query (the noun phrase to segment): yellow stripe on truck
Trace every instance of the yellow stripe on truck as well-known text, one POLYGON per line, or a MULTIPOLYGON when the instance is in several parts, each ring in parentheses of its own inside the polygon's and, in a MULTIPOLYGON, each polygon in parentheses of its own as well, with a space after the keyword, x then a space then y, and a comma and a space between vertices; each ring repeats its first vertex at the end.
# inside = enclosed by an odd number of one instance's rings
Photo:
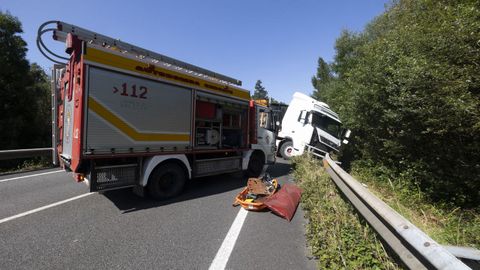
POLYGON ((186 134, 169 134, 147 133, 141 133, 137 131, 127 123, 115 115, 102 105, 93 98, 89 97, 88 99, 89 103, 88 105, 90 110, 91 110, 118 129, 131 138, 136 141, 190 141, 190 135, 186 134))
POLYGON ((176 83, 180 83, 185 85, 189 85, 194 88, 206 90, 246 100, 250 100, 250 95, 249 91, 229 85, 222 84, 203 80, 195 76, 191 76, 178 72, 177 72, 157 66, 121 56, 116 54, 108 53, 102 50, 88 47, 85 55, 85 59, 91 61, 101 64, 110 66, 134 72, 139 74, 151 76, 159 78, 176 83))

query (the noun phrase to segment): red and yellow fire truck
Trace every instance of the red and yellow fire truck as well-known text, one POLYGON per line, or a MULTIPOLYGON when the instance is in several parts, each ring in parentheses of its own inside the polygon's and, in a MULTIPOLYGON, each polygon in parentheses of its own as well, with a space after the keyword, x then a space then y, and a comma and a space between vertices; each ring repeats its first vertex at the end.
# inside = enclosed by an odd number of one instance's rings
POLYGON ((79 27, 59 21, 50 21, 40 26, 37 42, 39 48, 44 55, 54 62, 52 90, 53 96, 53 143, 59 163, 65 170, 73 172, 75 179, 88 182, 91 191, 102 191, 120 188, 133 187, 136 192, 142 194, 145 190, 155 199, 165 199, 179 194, 187 180, 192 178, 244 170, 251 175, 259 175, 266 165, 275 161, 275 135, 269 108, 251 101, 249 91, 241 88, 241 81, 79 27), (65 43, 67 57, 55 53, 46 47, 41 37, 49 31, 53 32, 53 39, 65 43), (56 27, 48 28, 52 23, 56 27))

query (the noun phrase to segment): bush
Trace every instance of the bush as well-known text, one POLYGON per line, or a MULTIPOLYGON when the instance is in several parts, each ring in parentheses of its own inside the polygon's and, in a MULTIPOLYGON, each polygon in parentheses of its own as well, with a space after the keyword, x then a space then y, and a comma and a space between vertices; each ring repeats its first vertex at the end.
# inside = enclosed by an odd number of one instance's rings
POLYGON ((41 67, 34 63, 30 64, 26 58, 26 44, 19 34, 23 32, 20 21, 15 17, 7 13, 0 12, 0 126, 2 129, 0 133, 0 149, 19 149, 24 148, 47 147, 51 145, 51 116, 50 99, 49 78, 41 67))
POLYGON ((384 166, 377 166, 373 164, 366 164, 366 161, 357 161, 352 164, 352 170, 351 174, 358 180, 367 185, 372 192, 403 216, 422 230, 435 240, 441 244, 459 246, 467 246, 475 248, 480 248, 480 208, 474 209, 463 210, 457 207, 452 203, 432 203, 431 199, 414 184, 410 180, 409 172, 405 172, 399 175, 392 173, 389 169, 384 166))
POLYGON ((357 160, 363 159, 384 167, 396 175, 407 173, 411 182, 419 187, 433 200, 453 203, 463 207, 474 207, 480 204, 480 65, 480 8, 477 1, 403 0, 394 2, 384 13, 376 18, 360 33, 345 32, 337 39, 335 61, 329 65, 333 73, 330 80, 314 80, 317 91, 314 95, 330 104, 334 110, 338 111, 346 124, 353 132, 352 143, 349 150, 357 160))

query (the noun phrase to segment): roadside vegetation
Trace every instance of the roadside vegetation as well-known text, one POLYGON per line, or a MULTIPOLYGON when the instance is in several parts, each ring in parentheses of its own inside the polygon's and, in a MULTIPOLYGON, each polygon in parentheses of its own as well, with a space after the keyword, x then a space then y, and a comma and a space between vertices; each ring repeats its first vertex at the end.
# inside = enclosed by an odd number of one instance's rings
MULTIPOLYGON (((317 71, 312 81, 315 90, 312 96, 327 103, 339 113, 345 126, 352 130, 351 142, 340 151, 338 157, 347 171, 358 180, 368 186, 369 190, 426 233, 440 244, 480 248, 480 6, 477 1, 398 0, 390 3, 385 12, 374 19, 360 32, 343 31, 335 45, 336 52, 333 61, 328 63, 319 57, 317 71)), ((307 233, 312 252, 318 259, 319 268, 367 269, 372 268, 394 269, 400 267, 391 261, 372 230, 341 197, 319 162, 306 156, 295 159, 295 175, 304 191, 302 203, 309 221, 307 233)))
POLYGON ((51 158, 41 157, 36 157, 38 158, 21 159, 5 161, 2 162, 0 168, 0 175, 8 174, 13 173, 30 171, 48 168, 53 166, 52 163, 51 158))
POLYGON ((345 126, 352 130, 351 142, 340 154, 340 158, 347 167, 350 162, 363 160, 355 167, 359 171, 384 175, 376 180, 390 179, 394 186, 407 186, 420 189, 426 200, 464 209, 476 209, 480 204, 480 6, 478 0, 447 1, 443 0, 398 0, 391 3, 384 13, 373 19, 362 32, 344 31, 335 43, 336 54, 330 64, 319 58, 317 74, 311 79, 316 90, 313 96, 329 104, 333 110, 339 113, 345 126))
MULTIPOLYGON (((293 160, 295 169, 294 176, 303 191, 301 204, 309 221, 306 229, 308 242, 312 252, 317 260, 319 269, 401 269, 402 267, 396 263, 394 258, 388 254, 374 231, 343 197, 324 169, 320 160, 304 155, 293 160)), ((361 182, 367 185, 368 189, 435 240, 441 244, 448 245, 467 246, 480 248, 480 213, 473 210, 464 210, 447 205, 430 202, 427 196, 419 189, 411 186, 408 179, 381 179, 387 173, 370 170, 364 170, 365 164, 353 164, 352 175, 361 182)))
POLYGON ((389 256, 373 230, 362 220, 351 205, 345 201, 324 169, 320 160, 305 155, 293 159, 295 169, 294 176, 298 184, 303 190, 301 204, 309 221, 306 229, 308 242, 313 256, 317 259, 318 269, 402 269, 389 256))
MULTIPOLYGON (((340 115, 345 126, 352 130, 351 142, 340 151, 338 157, 347 171, 358 180, 368 186, 369 190, 426 233, 440 244, 480 248, 480 6, 478 1, 398 0, 390 3, 385 12, 374 19, 361 32, 343 31, 335 45, 336 52, 333 61, 328 63, 319 57, 317 71, 312 81, 315 90, 312 96, 327 103, 340 115)), ((372 268, 393 269, 399 267, 391 261, 372 231, 341 197, 319 162, 308 157, 295 158, 295 175, 304 190, 302 204, 310 221, 307 231, 313 254, 318 258, 319 268, 367 269, 372 268)))
MULTIPOLYGON (((9 13, 0 10, 0 123, 0 150, 48 147, 51 145, 51 118, 50 97, 49 78, 43 69, 35 63, 31 63, 26 59, 27 45, 20 35, 23 31, 20 21, 9 13)), ((26 159, 0 161, 0 172, 9 171, 15 171, 23 168, 42 167, 44 163, 35 159, 25 160, 26 159)))
POLYGON ((355 162, 352 167, 351 175, 367 186, 369 190, 439 243, 445 245, 466 246, 480 249, 480 213, 479 209, 463 209, 451 203, 441 203, 432 201, 419 187, 412 184, 407 173, 398 175, 390 172, 385 168, 364 164, 364 162, 355 162))

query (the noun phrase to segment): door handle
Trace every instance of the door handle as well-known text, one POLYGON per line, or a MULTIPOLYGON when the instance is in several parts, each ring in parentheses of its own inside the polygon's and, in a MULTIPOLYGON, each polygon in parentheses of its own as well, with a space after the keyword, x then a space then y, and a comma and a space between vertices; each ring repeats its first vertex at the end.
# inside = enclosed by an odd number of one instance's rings
POLYGON ((263 137, 262 136, 258 136, 257 139, 263 139, 263 137))

